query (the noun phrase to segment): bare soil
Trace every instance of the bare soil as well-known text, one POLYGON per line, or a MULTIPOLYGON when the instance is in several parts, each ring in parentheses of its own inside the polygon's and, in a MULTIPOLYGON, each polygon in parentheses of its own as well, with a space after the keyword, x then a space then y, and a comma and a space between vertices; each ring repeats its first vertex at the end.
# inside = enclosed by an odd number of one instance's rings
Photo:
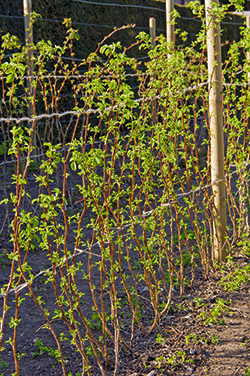
MULTIPOLYGON (((145 336, 138 328, 131 352, 121 349, 119 375, 139 376, 180 375, 198 375, 239 376, 248 375, 246 370, 250 365, 250 283, 243 283, 237 291, 226 291, 218 283, 221 277, 221 272, 211 272, 210 278, 205 282, 202 270, 197 270, 193 288, 186 288, 184 297, 180 299, 178 291, 174 291, 171 308, 150 336, 145 336), (228 311, 224 311, 216 319, 217 323, 206 323, 200 315, 203 311, 206 317, 211 316, 210 311, 220 299, 227 303, 228 311)), ((43 328, 44 321, 42 316, 36 308, 31 298, 27 297, 20 309, 20 315, 22 321, 18 330, 18 352, 22 354, 19 364, 20 376, 57 375, 62 375, 61 365, 52 355, 45 351, 40 352, 35 343, 39 339, 48 348, 56 348, 55 342, 51 334, 43 328)), ((68 371, 73 375, 81 374, 82 368, 80 357, 73 347, 66 341, 62 346, 68 371)), ((11 345, 5 344, 6 350, 2 352, 0 366, 1 376, 11 375, 15 373, 15 368, 11 345)), ((44 285, 43 281, 37 281, 34 289, 46 292, 46 306, 53 311, 55 302, 54 292, 52 286, 44 285)), ((2 262, 0 280, 1 286, 8 281, 8 269, 7 262, 2 262)), ((33 268, 39 270, 41 266, 41 258, 38 253, 33 253, 33 268)), ((234 259, 235 264, 243 266, 249 262, 249 258, 241 256, 234 259)), ((11 336, 13 332, 6 324, 4 335, 4 340, 11 336)), ((65 330, 64 323, 59 322, 54 325, 57 332, 65 330)), ((101 375, 100 369, 93 365, 91 375, 101 375)), ((1 237, 1 249, 6 248, 5 238, 1 237)), ((107 375, 113 375, 113 370, 111 366, 110 369, 106 369, 107 375)), ((227 274, 231 271, 229 267, 223 274, 227 274)))
MULTIPOLYGON (((184 296, 180 298, 178 288, 174 287, 171 306, 168 312, 161 320, 153 332, 148 336, 144 335, 140 329, 136 328, 132 349, 120 348, 120 366, 118 376, 145 376, 176 375, 245 376, 250 375, 250 349, 250 282, 241 284, 237 291, 226 291, 219 283, 221 277, 233 272, 235 268, 246 265, 250 262, 250 258, 240 253, 240 249, 233 259, 233 266, 227 266, 223 272, 218 270, 211 271, 209 279, 205 281, 202 267, 198 266, 195 271, 195 279, 192 287, 186 286, 184 296), (211 309, 215 308, 221 299, 224 303, 226 308, 211 322, 207 320, 211 315, 211 309)), ((51 333, 44 326, 44 318, 37 308, 31 297, 27 296, 28 289, 22 289, 19 296, 25 298, 20 307, 19 316, 22 320, 18 327, 17 350, 20 355, 19 368, 19 376, 63 375, 60 363, 49 349, 57 349, 56 343, 51 333), (40 349, 35 345, 39 339, 47 349, 40 349)), ((5 324, 3 342, 6 349, 0 354, 0 376, 6 376, 15 374, 15 367, 11 344, 6 341, 13 336, 13 331, 8 322, 14 313, 14 293, 8 299, 9 308, 5 324)), ((62 341, 62 349, 68 375, 77 376, 82 374, 82 364, 81 357, 70 341, 62 341)), ((6 254, 12 250, 12 245, 9 241, 9 235, 7 231, 0 236, 0 287, 8 283, 11 263, 6 254)), ((52 283, 45 284, 45 278, 39 278, 33 283, 33 288, 36 293, 42 295, 48 312, 53 312, 56 307, 56 299, 52 283)), ((36 249, 29 253, 29 264, 32 268, 34 275, 50 266, 46 254, 36 249)), ((77 281, 84 292, 84 308, 91 318, 93 304, 88 283, 78 276, 77 281)), ((57 319, 53 324, 54 329, 58 335, 67 332, 66 323, 57 319)), ((149 327, 153 314, 149 301, 149 307, 145 310, 144 325, 149 327)), ((125 314, 123 320, 124 336, 132 320, 125 314)), ((85 269, 88 261, 88 255, 84 253, 77 257, 77 261, 82 261, 85 269)), ((92 274, 94 284, 98 291, 100 277, 99 272, 92 274)), ((98 376, 102 373, 93 361, 91 371, 93 376, 98 376)), ((112 364, 108 367, 103 363, 107 376, 114 375, 114 370, 112 364)), ((85 227, 84 232, 85 239, 90 239, 92 231, 85 227)), ((121 303, 126 314, 128 307, 125 303, 125 298, 121 295, 121 303)), ((145 300, 149 297, 147 290, 141 290, 140 294, 145 300)), ((90 223, 91 213, 85 213, 85 224, 90 223)), ((2 312, 3 299, 0 299, 0 311, 2 312)), ((113 352, 113 343, 108 344, 113 352)), ((129 343, 130 337, 129 332, 126 339, 129 343)), ((1 223, 4 218, 3 211, 1 215, 1 223)), ((134 255, 134 263, 138 256, 134 255)))

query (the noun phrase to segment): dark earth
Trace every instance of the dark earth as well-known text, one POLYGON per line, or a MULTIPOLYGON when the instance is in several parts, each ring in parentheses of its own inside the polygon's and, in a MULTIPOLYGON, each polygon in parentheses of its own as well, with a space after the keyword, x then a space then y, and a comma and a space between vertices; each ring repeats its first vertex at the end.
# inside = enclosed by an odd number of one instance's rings
MULTIPOLYGON (((179 288, 174 286, 170 309, 164 316, 150 335, 146 335, 137 327, 135 331, 132 349, 120 348, 120 365, 117 375, 124 376, 196 375, 225 376, 250 376, 250 256, 239 248, 235 252, 230 262, 219 268, 210 268, 209 278, 205 280, 202 266, 198 264, 195 270, 195 278, 192 286, 185 286, 184 295, 180 298, 179 288), (232 283, 225 286, 219 282, 230 274, 232 283), (239 275, 238 270, 246 272, 239 275)), ((44 328, 45 320, 29 295, 27 288, 20 291, 20 297, 26 297, 19 309, 19 318, 22 319, 17 331, 17 350, 20 355, 19 376, 64 375, 56 353, 57 346, 51 332, 44 328)), ((14 293, 9 296, 7 304, 11 307, 7 313, 4 329, 3 342, 5 349, 0 356, 0 376, 8 376, 15 375, 15 366, 11 344, 7 340, 13 337, 13 328, 9 328, 9 321, 14 312, 14 293)), ((0 236, 0 287, 8 283, 11 263, 7 255, 12 249, 6 224, 0 236)), ((69 341, 62 341, 62 349, 68 376, 79 376, 83 374, 81 356, 69 341)), ((51 283, 45 284, 46 279, 42 276, 33 281, 33 291, 37 294, 41 294, 49 312, 53 312, 56 307, 55 293, 51 283)), ((34 275, 51 266, 45 253, 38 248, 29 253, 29 264, 32 268, 34 275)), ((144 325, 149 329, 153 314, 148 291, 139 288, 141 301, 145 304, 144 325)), ((125 314, 123 320, 123 335, 129 344, 130 338, 130 328, 131 318, 125 314)), ((90 292, 85 291, 84 314, 92 314, 92 298, 90 292)), ((63 332, 67 332, 66 324, 61 320, 55 320, 53 326, 58 335, 63 332)), ((86 239, 91 238, 92 231, 86 227, 91 218, 91 213, 87 212, 83 223, 86 239)), ((91 375, 98 376, 103 374, 93 360, 91 364, 91 375)), ((103 362, 106 376, 115 375, 112 361, 108 368, 103 362)), ((76 259, 87 265, 88 255, 82 252, 76 259)), ((98 273, 92 272, 92 282, 98 287, 100 277, 98 273)), ((120 296, 124 313, 129 312, 124 297, 120 296)), ((112 354, 114 353, 114 346, 112 342, 107 344, 112 354)), ((101 331, 93 327, 92 331, 97 337, 101 331)), ((0 311, 2 315, 3 298, 0 298, 0 311)), ((138 255, 132 255, 134 263, 138 262, 138 255)), ((82 277, 78 277, 78 285, 83 285, 82 277)), ((74 244, 73 233, 68 241, 74 244)), ((2 206, 1 221, 3 223, 4 214, 2 206)), ((87 284, 81 288, 87 289, 87 284)), ((92 248, 97 253, 98 249, 92 248)))
MULTIPOLYGON (((197 375, 245 376, 250 375, 250 281, 239 284, 237 291, 226 291, 219 283, 222 277, 237 269, 237 265, 243 267, 250 262, 249 258, 243 255, 239 251, 233 265, 224 267, 224 270, 211 271, 209 279, 205 281, 201 269, 196 271, 196 277, 192 288, 186 287, 184 297, 180 299, 178 292, 174 290, 171 308, 150 336, 146 336, 138 329, 131 352, 121 348, 120 350, 120 368, 117 375, 144 376, 175 375, 197 375), (204 318, 211 317, 211 310, 223 299, 225 309, 216 317, 214 322, 206 322, 201 316, 201 312, 205 313, 204 318)), ((18 352, 22 355, 19 364, 19 376, 58 375, 63 375, 60 364, 49 351, 39 349, 35 344, 39 340, 48 348, 56 349, 56 344, 50 333, 42 328, 44 321, 31 299, 27 299, 21 306, 20 313, 23 322, 18 331, 18 352)), ((71 345, 66 341, 62 346, 66 360, 67 372, 73 376, 82 374, 81 362, 80 357, 71 345)), ((11 345, 5 344, 6 350, 2 352, 0 366, 1 376, 15 375, 15 368, 11 345)), ((35 289, 46 290, 46 299, 52 310, 55 300, 52 288, 42 282, 36 281, 35 289)), ((8 261, 1 254, 1 273, 0 282, 4 285, 8 280, 8 261)), ((33 261, 39 271, 41 259, 38 254, 33 254, 33 261)), ((91 372, 93 376, 101 375, 101 371, 94 365, 91 372)), ((12 335, 12 331, 6 324, 4 339, 12 335)), ((112 366, 106 370, 107 375, 113 375, 112 366)), ((1 243, 1 248, 6 247, 5 240, 2 236, 1 243)), ((62 330, 63 323, 57 323, 58 329, 62 330)))

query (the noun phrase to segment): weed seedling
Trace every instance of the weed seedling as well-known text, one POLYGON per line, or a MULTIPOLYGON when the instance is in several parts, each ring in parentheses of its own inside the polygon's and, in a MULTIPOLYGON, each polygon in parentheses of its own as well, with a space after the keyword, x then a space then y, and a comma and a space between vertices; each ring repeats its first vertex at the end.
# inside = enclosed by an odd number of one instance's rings
POLYGON ((181 356, 181 363, 185 363, 186 354, 185 351, 177 351, 176 354, 177 355, 181 356))
POLYGON ((226 276, 221 278, 220 282, 219 280, 219 285, 224 287, 225 290, 236 291, 238 290, 243 283, 248 282, 249 282, 250 278, 249 276, 250 274, 250 265, 246 265, 242 268, 243 267, 237 267, 235 271, 231 273, 230 273, 226 276))
POLYGON ((156 342, 159 344, 163 344, 162 345, 167 343, 167 340, 163 338, 160 334, 157 334, 156 342))
POLYGON ((193 334, 188 334, 190 335, 185 336, 185 341, 187 346, 189 342, 189 339, 193 338, 194 340, 194 344, 198 343, 197 342, 197 335, 193 334))
POLYGON ((8 367, 9 365, 4 361, 0 358, 0 368, 1 370, 8 367))
POLYGON ((211 338, 211 343, 214 344, 214 345, 219 343, 219 341, 214 333, 211 338))
POLYGON ((245 348, 248 344, 248 339, 245 339, 241 344, 241 346, 245 346, 245 348))
POLYGON ((196 303, 196 307, 199 308, 203 307, 201 306, 206 306, 206 304, 202 299, 197 297, 198 298, 194 298, 194 302, 196 303))
POLYGON ((205 337, 201 337, 200 340, 201 343, 206 344, 208 343, 208 341, 205 337))
POLYGON ((157 367, 160 371, 161 369, 161 365, 163 360, 165 359, 164 356, 160 356, 159 358, 156 358, 156 360, 158 363, 157 367))
POLYGON ((49 348, 43 345, 43 342, 39 340, 38 339, 35 343, 35 347, 36 345, 39 351, 39 354, 38 353, 34 353, 34 355, 40 355, 44 354, 46 352, 52 357, 56 359, 56 360, 60 362, 60 357, 58 349, 49 348))
POLYGON ((243 376, 250 376, 250 367, 248 367, 244 372, 243 376))
POLYGON ((2 249, 0 253, 0 265, 4 267, 5 268, 10 265, 11 265, 11 261, 8 256, 8 251, 6 249, 2 249))
POLYGON ((225 322, 223 318, 220 318, 220 317, 223 313, 224 312, 228 312, 229 310, 227 306, 228 303, 225 301, 221 299, 218 299, 214 305, 214 306, 215 307, 211 308, 210 313, 212 315, 206 315, 204 311, 202 312, 201 313, 198 317, 202 317, 203 320, 205 325, 214 324, 221 325, 225 325, 225 322))
POLYGON ((172 366, 176 366, 177 364, 176 360, 176 356, 174 354, 173 356, 166 360, 168 365, 172 366))
POLYGON ((182 303, 178 304, 179 303, 176 303, 176 307, 177 307, 179 312, 184 311, 188 310, 187 309, 187 307, 186 309, 183 305, 182 307, 182 303))

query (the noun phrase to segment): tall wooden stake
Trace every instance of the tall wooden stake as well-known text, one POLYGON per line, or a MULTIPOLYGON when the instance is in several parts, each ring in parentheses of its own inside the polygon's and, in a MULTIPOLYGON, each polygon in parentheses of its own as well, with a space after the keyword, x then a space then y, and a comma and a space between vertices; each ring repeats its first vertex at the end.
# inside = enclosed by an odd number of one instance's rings
MULTIPOLYGON (((169 43, 173 43, 174 41, 174 26, 175 25, 171 24, 172 20, 172 13, 174 10, 174 0, 166 0, 166 32, 167 42, 169 43)), ((170 57, 169 55, 168 57, 170 57)))
POLYGON ((208 64, 209 86, 209 109, 210 121, 211 143, 211 174, 212 182, 215 182, 213 189, 216 209, 214 227, 214 237, 213 241, 214 255, 215 259, 219 261, 224 261, 227 254, 227 248, 225 228, 226 228, 226 213, 225 190, 224 153, 223 115, 222 110, 222 80, 221 57, 220 27, 214 18, 211 14, 213 3, 218 3, 218 0, 205 0, 207 31, 208 64))
MULTIPOLYGON (((246 25, 249 30, 250 28, 250 15, 248 14, 247 13, 246 20, 246 25)), ((250 51, 247 52, 247 58, 249 62, 250 60, 250 51)), ((248 72, 248 81, 250 84, 250 72, 248 72)))
MULTIPOLYGON (((32 97, 34 91, 32 86, 31 85, 33 73, 33 52, 29 47, 33 42, 33 26, 30 26, 30 15, 32 12, 32 0, 23 0, 24 16, 25 38, 26 45, 28 48, 28 63, 27 76, 29 76, 26 81, 28 96, 32 97)), ((36 154, 36 130, 35 128, 32 134, 32 146, 35 148, 32 153, 33 155, 36 154)), ((33 114, 34 116, 34 111, 33 106, 31 101, 29 101, 28 104, 28 115, 29 119, 33 114)))
MULTIPOLYGON (((150 36, 152 40, 152 48, 154 49, 156 45, 156 21, 153 17, 149 19, 149 22, 150 36)), ((153 127, 156 123, 156 99, 153 99, 152 102, 152 125, 153 127)))
POLYGON ((150 32, 150 36, 152 40, 152 45, 154 49, 156 45, 156 22, 155 17, 154 19, 153 17, 149 19, 149 26, 150 32))

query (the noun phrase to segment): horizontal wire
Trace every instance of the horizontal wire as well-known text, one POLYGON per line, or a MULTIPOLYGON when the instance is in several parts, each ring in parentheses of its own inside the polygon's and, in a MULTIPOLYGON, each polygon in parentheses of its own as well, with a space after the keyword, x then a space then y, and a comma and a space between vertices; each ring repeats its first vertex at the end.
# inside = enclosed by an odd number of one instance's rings
MULTIPOLYGON (((104 112, 111 110, 115 110, 124 105, 126 103, 121 103, 118 105, 114 106, 110 106, 102 110, 102 111, 98 109, 90 109, 83 111, 80 110, 76 111, 66 111, 62 113, 43 114, 31 117, 15 118, 0 118, 0 122, 5 122, 7 123, 14 122, 18 124, 25 121, 30 122, 31 122, 43 119, 49 119, 55 117, 61 117, 69 115, 75 115, 79 116, 85 114, 100 114, 100 115, 104 114, 104 112)), ((134 103, 140 103, 146 100, 147 101, 151 101, 155 99, 160 99, 165 96, 161 95, 156 95, 158 96, 149 97, 145 97, 134 100, 134 103)), ((191 86, 183 90, 184 93, 190 91, 195 90, 198 88, 208 84, 208 82, 204 82, 194 86, 191 86)))
POLYGON ((19 19, 23 19, 24 17, 25 16, 20 16, 6 15, 0 14, 0 18, 10 18, 19 19))
MULTIPOLYGON (((104 25, 102 24, 86 23, 81 22, 73 21, 72 22, 73 25, 88 26, 98 27, 109 28, 120 28, 123 26, 113 25, 104 25)), ((50 19, 44 18, 40 18, 39 20, 50 22, 61 23, 62 23, 65 21, 59 20, 50 19)), ((144 29, 149 29, 149 27, 145 27, 135 26, 132 28, 141 30, 144 29)))
MULTIPOLYGON (((54 56, 54 57, 59 59, 59 58, 61 59, 73 61, 79 61, 84 62, 85 59, 77 58, 73 57, 72 59, 72 57, 58 56, 54 56)), ((149 58, 148 56, 142 56, 144 57, 134 58, 134 59, 138 61, 143 60, 149 58)), ((102 60, 98 60, 99 62, 106 63, 106 61, 102 60)), ((97 62, 96 60, 95 62, 97 62)))
MULTIPOLYGON (((47 119, 52 118, 57 116, 58 118, 68 115, 74 115, 93 114, 97 115, 98 114, 102 114, 102 112, 107 111, 113 109, 111 110, 115 110, 119 107, 117 106, 113 106, 115 107, 110 107, 106 108, 101 112, 97 109, 95 110, 91 109, 84 111, 69 111, 62 113, 44 114, 32 117, 33 118, 26 117, 18 119, 14 118, 0 118, 0 122, 4 121, 6 122, 10 122, 15 121, 16 123, 17 124, 24 121, 28 121, 28 122, 36 120, 47 119)), ((208 82, 204 82, 192 87, 183 90, 183 92, 187 92, 190 91, 195 90, 200 87, 204 86, 208 84, 208 82)), ((145 99, 149 100, 160 99, 164 96, 161 96, 157 95, 157 96, 146 98, 140 98, 135 100, 134 102, 139 103, 145 100, 145 99)), ((228 83, 224 83, 223 86, 246 86, 250 83, 234 84, 228 83)), ((0 162, 0 166, 7 164, 15 163, 18 161, 16 160, 11 160, 7 161, 0 162)), ((39 157, 46 155, 46 153, 40 153, 42 154, 32 155, 29 158, 31 159, 39 157)), ((59 150, 61 151, 68 150, 68 148, 63 148, 59 150)), ((27 157, 23 158, 21 159, 26 161, 27 157)), ((119 106, 123 105, 125 103, 121 103, 119 106)))
MULTIPOLYGON (((86 23, 82 22, 72 21, 73 26, 74 25, 85 26, 90 26, 108 28, 120 28, 123 26, 113 25, 109 25, 90 23, 86 23)), ((64 20, 53 19, 45 18, 38 18, 38 21, 42 21, 58 23, 64 23, 64 20)), ((25 17, 23 16, 15 16, 1 15, 0 13, 0 18, 17 18, 22 19, 25 17)), ((132 28, 136 29, 143 30, 148 30, 149 28, 149 26, 135 26, 132 28)), ((165 31, 165 29, 159 29, 157 30, 165 31)), ((185 18, 183 19, 187 19, 189 18, 185 18)), ((192 18, 189 19, 193 20, 192 18)))
POLYGON ((177 18, 177 20, 180 19, 188 20, 195 21, 200 23, 204 22, 200 19, 196 18, 186 17, 181 16, 177 18))
MULTIPOLYGON (((55 117, 63 117, 69 115, 75 115, 79 116, 85 114, 99 114, 101 115, 110 110, 115 110, 124 105, 126 103, 121 103, 118 105, 114 106, 110 106, 102 110, 96 109, 90 109, 82 111, 81 110, 75 111, 66 111, 62 113, 43 114, 31 117, 15 118, 0 118, 0 122, 5 122, 7 123, 14 122, 18 124, 25 121, 30 122, 37 121, 43 119, 49 119, 55 117)), ((208 82, 204 82, 197 85, 188 87, 181 92, 176 91, 176 94, 179 94, 184 93, 198 89, 198 88, 206 85, 210 83, 208 82)), ((140 103, 146 100, 147 101, 151 101, 155 99, 160 99, 164 97, 163 95, 155 95, 157 96, 149 97, 144 97, 134 100, 134 103, 140 103)), ((225 86, 229 86, 232 84, 226 84, 226 83, 222 85, 225 86)), ((243 85, 243 84, 234 84, 239 86, 243 85)), ((248 85, 248 83, 245 83, 244 85, 248 85)))
MULTIPOLYGON (((60 118, 69 115, 74 115, 79 116, 85 114, 97 114, 102 115, 106 112, 111 110, 115 110, 124 105, 126 103, 121 103, 118 105, 114 106, 110 106, 102 110, 102 111, 98 109, 90 109, 82 111, 81 110, 75 111, 66 111, 62 113, 43 114, 31 117, 15 118, 0 118, 0 122, 5 122, 7 123, 14 122, 18 124, 25 121, 27 122, 31 122, 36 121, 43 119, 50 119, 54 117, 56 117, 60 118)), ((210 83, 208 82, 204 82, 197 85, 188 87, 181 92, 176 92, 176 94, 179 94, 184 93, 198 89, 198 88, 206 85, 210 83)), ((155 99, 160 99, 164 97, 163 95, 155 95, 157 96, 149 97, 144 97, 134 100, 134 103, 140 103, 146 100, 147 101, 151 101, 155 99)), ((245 84, 235 84, 235 86, 240 85, 238 86, 249 85, 248 83, 247 83, 243 83, 245 84)), ((226 83, 222 85, 225 86, 231 86, 231 84, 230 83, 226 84, 226 83)))
MULTIPOLYGON (((45 270, 41 271, 32 278, 32 281, 26 282, 20 285, 15 288, 10 290, 6 293, 0 295, 0 299, 5 297, 14 292, 18 292, 32 284, 38 277, 47 273, 51 272, 54 268, 63 267, 62 263, 64 263, 86 252, 90 256, 95 256, 100 258, 103 256, 91 252, 92 248, 97 245, 100 247, 99 241, 96 241, 91 247, 87 247, 82 250, 78 248, 74 248, 77 253, 63 259, 62 262, 49 268, 45 270)), ((194 190, 190 190, 189 192, 177 195, 175 199, 172 199, 169 203, 160 205, 163 207, 168 207, 173 204, 180 200, 181 198, 186 197, 208 188, 224 180, 228 177, 244 169, 250 165, 250 162, 247 163, 245 162, 243 167, 238 170, 233 171, 225 175, 224 179, 217 179, 207 185, 198 187, 194 190)), ((138 224, 136 221, 136 215, 133 219, 133 222, 125 224, 126 225, 116 228, 119 228, 112 234, 115 235, 126 228, 138 224)), ((155 212, 158 208, 143 213, 142 218, 144 218, 155 212)))
POLYGON ((104 6, 114 6, 128 8, 146 9, 150 10, 154 10, 166 13, 166 10, 164 9, 152 7, 136 5, 128 4, 129 5, 124 4, 110 3, 103 3, 91 1, 81 0, 74 0, 74 1, 83 3, 88 4, 104 6))
POLYGON ((226 83, 222 84, 225 86, 248 86, 250 83, 248 82, 244 83, 226 83))
MULTIPOLYGON (((52 74, 44 75, 34 75, 36 74, 30 75, 20 76, 16 76, 15 79, 35 79, 39 78, 42 79, 49 78, 47 79, 54 78, 64 79, 67 78, 87 78, 87 72, 88 74, 89 70, 81 70, 85 73, 84 74, 74 75, 66 75, 68 74, 62 75, 56 75, 52 74)), ((142 72, 142 73, 125 73, 124 76, 127 77, 133 77, 145 75, 145 73, 144 73, 141 71, 147 68, 145 67, 139 66, 138 72, 142 72)), ((0 81, 5 80, 9 77, 5 75, 6 76, 0 76, 0 81)), ((109 78, 111 76, 104 75, 101 77, 105 78, 109 78)))
MULTIPOLYGON (((43 118, 50 118, 55 116, 60 117, 73 114, 78 115, 86 113, 101 114, 102 112, 98 110, 91 109, 84 111, 67 111, 63 113, 47 114, 37 116, 32 118, 26 117, 18 119, 12 118, 0 118, 0 121, 10 122, 14 120, 17 124, 23 121, 30 121, 39 120, 43 118)), ((162 204, 161 207, 168 207, 175 202, 186 196, 196 193, 202 189, 206 189, 221 181, 225 180, 226 177, 232 175, 238 171, 236 170, 231 173, 226 175, 224 179, 216 180, 210 184, 202 187, 199 187, 186 193, 178 195, 176 199, 167 204, 162 204)), ((152 9, 166 13, 164 12, 166 11, 159 8, 148 7, 133 5, 127 5, 108 3, 100 3, 89 1, 79 0, 75 0, 83 3, 110 6, 131 7, 135 8, 152 9)), ((91 247, 88 247, 83 250, 75 249, 77 253, 63 260, 63 263, 83 253, 87 253, 92 256, 103 257, 89 251, 91 247)), ((14 289, 11 289, 8 293, 0 295, 0 298, 3 298, 11 293, 19 291, 28 286, 30 282, 21 285, 14 289)), ((71 23, 88 26, 112 27, 116 26, 106 25, 90 24, 75 22, 71 23)), ((32 282, 42 275, 51 271, 53 267, 48 269, 40 272, 32 278, 32 282)), ((249 85, 249 83, 225 83, 224 86, 244 86, 249 85)), ((140 98, 139 100, 135 100, 135 102, 140 102, 146 100, 160 99, 163 96, 156 96, 151 98, 140 98)), ((207 82, 194 87, 184 89, 184 93, 185 92, 197 89, 200 86, 206 85, 209 83, 207 82)), ((22 19, 22 16, 10 16, 0 15, 0 17, 18 19, 22 19)), ((146 217, 153 213, 157 209, 143 213, 142 217, 146 217)), ((133 223, 125 225, 116 231, 116 233, 134 224, 134 221, 133 223)), ((185 17, 180 17, 183 19, 195 21, 202 22, 201 20, 193 18, 185 17)), ((226 22, 221 21, 222 24, 242 25, 242 23, 226 22)), ((63 21, 58 20, 46 19, 41 20, 62 23, 63 21)), ((103 112, 115 108, 109 107, 105 109, 104 108, 103 112)), ((129 74, 126 76, 139 76, 136 74, 129 74)), ((7 162, 2 162, 0 165, 6 163, 12 163, 12 160, 7 162)), ((99 242, 95 242, 91 248, 99 244, 99 242)), ((242 169, 250 165, 248 162, 242 169)), ((59 264, 55 266, 56 268, 63 265, 59 264)), ((35 157, 40 156, 45 154, 38 154, 40 155, 30 157, 35 157)), ((70 77, 65 76, 61 76, 60 78, 70 77)), ((138 29, 147 29, 143 28, 135 27, 138 29)), ((82 61, 82 59, 78 59, 76 60, 82 61)), ((147 58, 148 57, 144 57, 140 59, 147 58)), ((78 76, 73 76, 79 78, 79 74, 78 76)), ((72 59, 70 58, 64 58, 67 59, 72 59)), ((60 76, 54 76, 55 77, 60 77, 60 76)))
MULTIPOLYGON (((111 5, 123 7, 129 7, 147 9, 152 9, 161 11, 165 13, 166 13, 166 11, 159 8, 147 7, 135 5, 134 5, 112 4, 91 2, 82 0, 73 0, 77 2, 78 2, 102 5, 111 5)), ((72 24, 86 26, 100 27, 107 28, 119 28, 122 26, 112 25, 94 24, 90 23, 86 23, 74 21, 72 21, 72 24)), ((49 22, 59 23, 63 23, 64 21, 65 20, 61 20, 46 18, 39 18, 38 20, 49 22)), ((201 23, 203 22, 201 19, 197 18, 188 17, 180 16, 180 19, 193 21, 201 23)), ((239 26, 243 25, 243 20, 241 23, 239 22, 222 21, 219 23, 226 24, 235 25, 239 25, 239 26)), ((20 19, 24 18, 24 16, 20 16, 4 15, 0 14, 0 19, 1 17, 6 18, 16 18, 20 19)), ((134 26, 135 29, 147 30, 150 27, 138 26, 134 26)), ((159 29, 157 30, 165 31, 165 29, 159 29)))
POLYGON ((243 20, 242 23, 234 22, 221 21, 220 23, 223 24, 237 25, 242 26, 243 24, 243 20))
MULTIPOLYGON (((44 75, 30 75, 20 76, 16 76, 15 79, 34 79, 38 78, 42 79, 46 78, 50 79, 51 78, 59 78, 63 79, 68 78, 87 78, 87 73, 90 71, 86 70, 85 69, 85 74, 73 75, 66 75, 68 74, 62 75, 56 75, 52 74, 44 75)), ((123 76, 128 77, 133 77, 145 75, 145 73, 127 73, 123 76)), ((0 81, 3 80, 7 79, 8 76, 0 76, 0 81)), ((101 76, 104 78, 108 78, 111 76, 101 76)), ((140 67, 140 71, 145 68, 147 67, 140 67)))
MULTIPOLYGON (((83 62, 85 59, 76 58, 60 56, 56 56, 54 57, 63 59, 67 60, 70 60, 79 61, 83 62)), ((149 56, 142 56, 144 57, 134 58, 134 59, 138 61, 143 60, 149 58, 149 56)), ((106 61, 102 60, 98 60, 101 61, 99 62, 106 63, 106 61)))
MULTIPOLYGON (((78 70, 76 71, 80 71, 84 72, 84 74, 74 75, 66 75, 68 74, 62 75, 49 74, 45 75, 34 75, 36 74, 30 75, 20 76, 16 76, 15 79, 34 79, 41 78, 39 79, 49 78, 47 79, 54 78, 62 79, 69 78, 86 78, 87 74, 90 70, 78 70)), ((145 75, 145 73, 127 73, 123 76, 128 77, 137 77, 145 75)), ((4 76, 0 76, 0 81, 3 80, 7 79, 9 77, 6 75, 4 76)), ((236 75, 240 74, 244 72, 244 69, 242 69, 234 74, 236 74, 236 75)), ((239 84, 224 83, 223 85, 227 86, 228 85, 241 85, 239 84)), ((147 68, 144 66, 139 68, 138 72, 139 71, 140 71, 147 68)), ((109 78, 109 76, 101 76, 105 78, 109 78)), ((48 73, 52 73, 55 71, 48 71, 48 73)), ((230 74, 230 71, 226 72, 230 74)), ((243 84, 247 86, 247 83, 243 84)), ((13 56, 11 55, 10 55, 8 56, 13 56)), ((146 58, 146 57, 147 56, 143 57, 146 58)))

